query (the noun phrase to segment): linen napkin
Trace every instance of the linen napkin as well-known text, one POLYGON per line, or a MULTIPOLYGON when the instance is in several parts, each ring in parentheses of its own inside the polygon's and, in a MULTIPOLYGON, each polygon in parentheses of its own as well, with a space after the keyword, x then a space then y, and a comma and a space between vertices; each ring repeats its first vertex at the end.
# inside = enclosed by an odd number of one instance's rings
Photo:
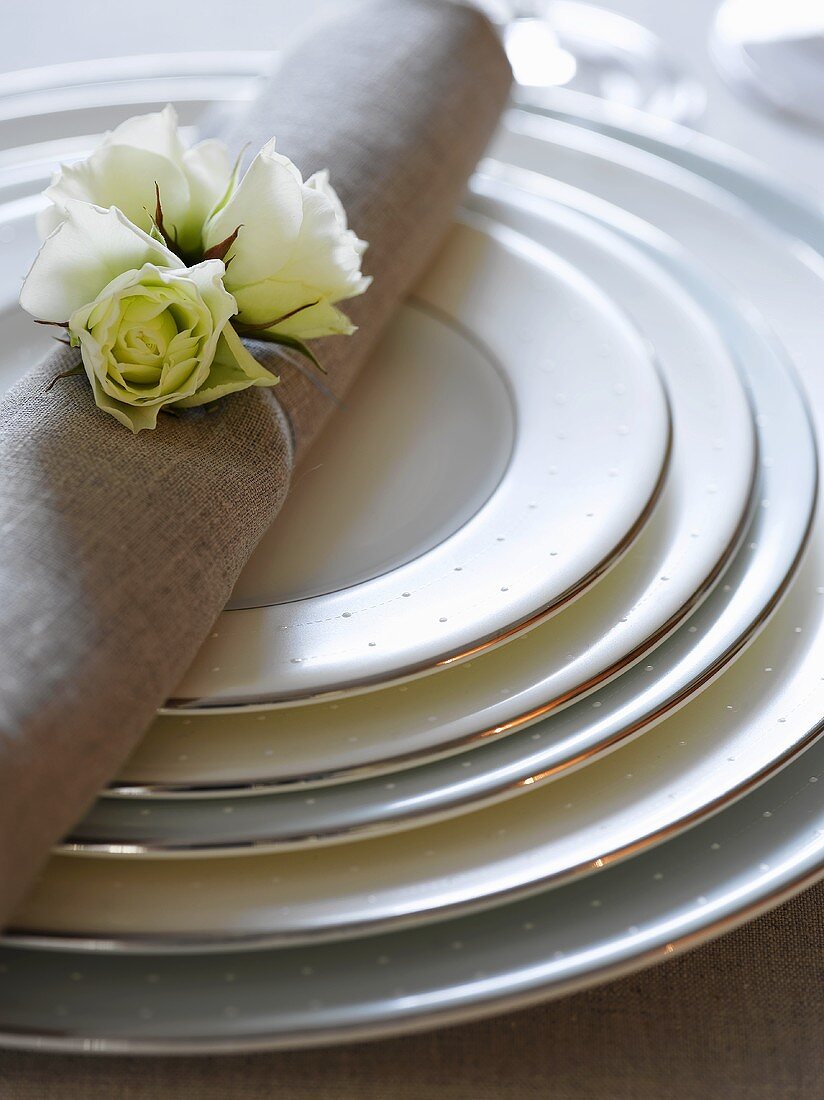
MULTIPOLYGON (((70 378, 46 391, 49 381, 77 361, 74 351, 58 350, 15 385, 0 405, 0 911, 0 923, 7 918, 47 854, 126 757, 195 656, 248 557, 284 501, 292 468, 336 406, 310 380, 279 362, 272 346, 256 345, 254 351, 277 367, 283 382, 273 390, 252 389, 180 418, 162 417, 157 429, 134 436, 96 408, 84 379, 70 378)), ((344 394, 393 311, 435 252, 470 173, 490 136, 507 96, 510 72, 494 30, 480 11, 439 0, 380 0, 320 25, 293 46, 246 115, 223 137, 237 148, 248 142, 253 152, 272 136, 305 175, 327 167, 355 232, 370 243, 363 269, 375 279, 368 293, 346 305, 359 330, 353 338, 325 340, 317 347, 335 393, 344 394)))

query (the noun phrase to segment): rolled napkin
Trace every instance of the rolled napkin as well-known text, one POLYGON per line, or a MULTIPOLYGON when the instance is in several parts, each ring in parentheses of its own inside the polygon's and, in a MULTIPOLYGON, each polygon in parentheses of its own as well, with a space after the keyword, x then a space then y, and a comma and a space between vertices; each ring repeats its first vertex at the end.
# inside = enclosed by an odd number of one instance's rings
MULTIPOLYGON (((78 362, 76 351, 58 350, 15 385, 0 405, 0 750, 0 923, 7 919, 49 851, 122 763, 195 656, 252 550, 283 504, 293 465, 320 430, 335 405, 303 375, 277 363, 283 381, 276 389, 250 389, 226 398, 212 410, 159 419, 157 429, 133 435, 95 407, 85 379, 69 378, 47 391, 50 380, 78 362)), ((272 136, 305 175, 327 167, 355 232, 370 245, 363 267, 375 283, 348 311, 360 330, 351 338, 323 341, 319 351, 336 394, 344 393, 403 297, 436 251, 469 175, 493 130, 508 93, 510 73, 495 32, 478 10, 437 0, 381 0, 318 27, 294 46, 226 140, 256 149, 272 136)), ((254 345, 262 360, 278 359, 271 345, 254 345)))

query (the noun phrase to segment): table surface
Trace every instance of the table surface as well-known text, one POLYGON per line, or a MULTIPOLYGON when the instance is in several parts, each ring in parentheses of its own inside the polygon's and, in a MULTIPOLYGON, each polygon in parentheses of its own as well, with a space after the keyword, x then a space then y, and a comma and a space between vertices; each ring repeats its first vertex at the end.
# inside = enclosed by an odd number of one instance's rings
MULTIPOLYGON (((525 1012, 425 1035, 322 1051, 218 1059, 108 1059, 0 1054, 0 1095, 5 1100, 125 1100, 142 1097, 188 1100, 326 1097, 493 1100, 551 1096, 553 1100, 653 1100, 824 1097, 824 885, 714 944, 647 972, 525 1012)), ((276 46, 319 11, 342 6, 352 0, 246 0, 239 6, 208 0, 143 0, 126 14, 107 0, 84 0, 82 20, 64 1, 38 0, 38 25, 53 32, 32 34, 30 5, 6 5, 0 42, 0 71, 132 53, 276 46)), ((734 96, 715 72, 707 50, 707 35, 717 0, 601 0, 603 5, 642 22, 674 47, 708 90, 708 107, 700 128, 779 169, 792 184, 820 197, 824 178, 824 139, 757 111, 734 96)))

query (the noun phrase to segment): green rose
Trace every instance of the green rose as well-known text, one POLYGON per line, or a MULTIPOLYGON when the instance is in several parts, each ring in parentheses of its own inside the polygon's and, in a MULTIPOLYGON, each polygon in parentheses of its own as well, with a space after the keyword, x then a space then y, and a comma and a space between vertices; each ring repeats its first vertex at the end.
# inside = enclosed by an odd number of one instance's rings
POLYGON ((130 223, 116 207, 106 211, 82 202, 69 202, 61 226, 47 238, 20 293, 23 307, 42 320, 66 325, 73 345, 79 346, 84 368, 98 406, 135 432, 156 426, 158 413, 165 406, 185 408, 204 404, 248 386, 273 386, 278 379, 259 364, 246 349, 228 321, 237 311, 235 299, 223 286, 224 263, 209 259, 188 269, 163 245, 130 223))

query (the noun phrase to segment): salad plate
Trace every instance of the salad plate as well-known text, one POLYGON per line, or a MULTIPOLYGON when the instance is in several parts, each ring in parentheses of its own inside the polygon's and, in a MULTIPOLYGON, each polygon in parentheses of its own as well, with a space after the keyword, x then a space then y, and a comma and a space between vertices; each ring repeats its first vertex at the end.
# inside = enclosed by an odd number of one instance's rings
POLYGON ((547 250, 503 226, 469 217, 473 229, 457 228, 414 293, 414 300, 484 357, 496 376, 483 399, 478 366, 459 376, 455 346, 427 344, 410 332, 397 338, 420 365, 403 387, 385 373, 380 349, 334 424, 297 474, 295 490, 242 572, 228 604, 169 704, 179 707, 288 700, 362 689, 436 670, 477 654, 550 617, 610 569, 640 531, 662 486, 670 449, 670 409, 649 346, 597 285, 547 250), (365 400, 363 391, 377 389, 383 400, 365 400))

